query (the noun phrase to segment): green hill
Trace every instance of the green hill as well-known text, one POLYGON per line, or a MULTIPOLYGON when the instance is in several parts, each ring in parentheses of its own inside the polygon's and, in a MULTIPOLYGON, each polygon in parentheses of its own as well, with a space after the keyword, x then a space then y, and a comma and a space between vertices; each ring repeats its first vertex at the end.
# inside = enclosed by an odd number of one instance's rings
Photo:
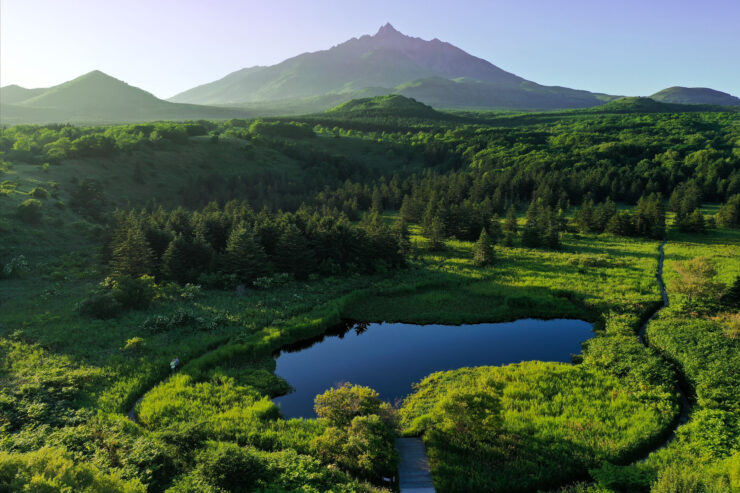
POLYGON ((646 97, 624 97, 595 108, 590 108, 582 111, 601 113, 666 113, 697 112, 718 112, 736 111, 731 108, 721 106, 704 104, 679 104, 662 102, 646 97))
POLYGON ((660 102, 686 104, 702 104, 717 105, 740 106, 740 98, 730 94, 708 88, 693 88, 674 86, 665 89, 653 94, 650 98, 660 102))
POLYGON ((440 77, 431 77, 413 81, 397 86, 394 91, 405 96, 414 98, 436 107, 506 109, 521 108, 545 110, 550 109, 591 107, 616 98, 616 96, 579 91, 560 87, 548 87, 529 82, 524 82, 515 86, 504 87, 470 78, 447 79, 440 77))
POLYGON ((177 104, 164 101, 145 91, 127 84, 99 71, 94 71, 77 78, 45 90, 11 89, 9 101, 16 100, 14 104, 6 104, 4 98, 0 120, 3 124, 60 122, 83 123, 109 123, 163 120, 220 119, 249 116, 242 110, 218 108, 197 105, 177 104), (25 94, 33 97, 20 101, 16 101, 25 94))
POLYGON ((367 98, 353 99, 327 111, 326 114, 339 115, 346 117, 380 117, 384 116, 388 117, 411 118, 436 119, 445 117, 444 115, 427 105, 410 98, 395 94, 367 98))
POLYGON ((0 88, 0 104, 13 104, 18 103, 39 95, 46 91, 46 88, 29 89, 16 85, 10 85, 0 88))

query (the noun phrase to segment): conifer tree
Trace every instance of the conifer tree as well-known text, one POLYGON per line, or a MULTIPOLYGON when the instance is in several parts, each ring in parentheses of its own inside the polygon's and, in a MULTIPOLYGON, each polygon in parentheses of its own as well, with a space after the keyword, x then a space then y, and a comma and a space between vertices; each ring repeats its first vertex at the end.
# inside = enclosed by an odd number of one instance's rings
POLYGON ((407 222, 402 216, 394 225, 393 233, 394 233, 398 247, 398 253, 405 258, 410 256, 411 252, 411 244, 409 231, 407 222))
POLYGON ((525 225, 522 230, 522 245, 526 247, 535 248, 541 246, 541 239, 539 221, 540 211, 537 203, 533 200, 530 204, 527 210, 525 225))
POLYGON ((495 243, 499 242, 503 235, 499 216, 495 213, 491 218, 489 222, 489 226, 488 230, 491 238, 491 242, 495 244, 495 243))
POLYGON ((430 246, 432 250, 442 250, 444 247, 444 224, 442 220, 439 216, 435 215, 432 219, 428 230, 428 234, 426 235, 430 242, 430 246))
POLYGON ((547 227, 545 232, 544 239, 544 244, 549 248, 554 250, 558 250, 561 246, 560 241, 560 237, 558 229, 556 224, 552 223, 547 227))
POLYGON ((189 258, 189 245, 182 235, 178 234, 174 238, 170 243, 162 257, 162 273, 168 279, 176 281, 183 284, 191 280, 191 262, 189 258))
POLYGON ((255 238, 254 233, 247 227, 245 223, 239 223, 232 230, 228 238, 226 246, 226 264, 228 272, 237 276, 239 281, 250 284, 255 278, 259 277, 266 272, 267 258, 263 248, 255 238))
POLYGON ((408 195, 404 195, 402 201, 399 213, 400 216, 404 221, 409 222, 413 220, 411 208, 410 203, 410 199, 408 195))
POLYGON ((504 231, 514 233, 516 233, 518 230, 517 218, 515 209, 512 204, 507 211, 506 219, 504 225, 504 231))
POLYGON ((494 260, 494 248, 493 243, 485 228, 482 228, 479 238, 474 245, 473 252, 474 256, 473 257, 474 263, 479 266, 487 266, 492 264, 494 260))
POLYGON ((122 221, 116 233, 112 250, 112 259, 111 264, 113 272, 120 275, 135 277, 151 273, 153 269, 153 254, 139 223, 132 215, 122 221))
POLYGON ((284 228, 277 242, 275 255, 274 259, 276 267, 279 272, 293 273, 299 279, 305 279, 312 270, 314 257, 313 252, 310 248, 307 240, 295 224, 290 224, 284 228))

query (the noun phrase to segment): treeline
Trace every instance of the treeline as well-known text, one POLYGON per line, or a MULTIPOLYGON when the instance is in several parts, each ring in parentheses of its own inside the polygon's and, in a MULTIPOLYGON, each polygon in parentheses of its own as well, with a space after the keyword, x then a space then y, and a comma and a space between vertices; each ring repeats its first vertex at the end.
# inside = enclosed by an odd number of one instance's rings
POLYGON ((241 119, 231 119, 224 123, 224 135, 241 138, 265 137, 270 138, 288 138, 292 139, 311 138, 316 137, 312 127, 308 124, 294 121, 285 122, 283 121, 266 121, 259 119, 254 121, 241 119))
POLYGON ((638 236, 656 239, 662 239, 665 234, 665 211, 662 197, 655 193, 639 199, 633 211, 618 211, 615 203, 609 199, 597 205, 591 200, 585 202, 575 213, 574 220, 579 231, 583 233, 601 233, 606 232, 622 236, 638 236))
POLYGON ((69 125, 20 125, 0 130, 0 150, 7 159, 30 162, 53 161, 71 158, 98 157, 106 157, 144 147, 157 147, 168 144, 185 144, 191 136, 205 135, 214 125, 208 122, 195 123, 162 123, 138 124, 104 127, 80 127, 69 125))
POLYGON ((353 225, 342 215, 326 211, 322 213, 303 207, 294 213, 261 211, 256 212, 244 201, 233 201, 220 208, 215 202, 194 213, 181 208, 169 211, 161 209, 117 213, 117 224, 109 245, 110 265, 115 274, 134 277, 148 275, 181 283, 199 283, 217 287, 252 286, 257 279, 274 274, 289 274, 304 280, 311 275, 326 275, 361 272, 376 272, 404 265, 404 254, 408 247, 408 233, 402 225, 392 230, 377 212, 368 214, 360 225, 353 225))

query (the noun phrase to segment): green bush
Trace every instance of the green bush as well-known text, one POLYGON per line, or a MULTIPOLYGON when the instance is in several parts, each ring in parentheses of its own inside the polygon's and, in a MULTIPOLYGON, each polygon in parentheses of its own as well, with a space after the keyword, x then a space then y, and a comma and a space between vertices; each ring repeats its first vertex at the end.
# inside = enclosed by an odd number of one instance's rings
POLYGON ((82 492, 141 493, 147 491, 138 480, 124 480, 117 474, 105 474, 91 464, 75 464, 63 449, 47 448, 43 448, 29 453, 11 453, 0 451, 0 491, 66 492, 78 491, 82 492))
POLYGON ((205 450, 198 455, 195 476, 201 478, 202 482, 213 486, 221 491, 237 492, 250 492, 254 490, 258 480, 265 476, 266 468, 259 456, 252 449, 241 447, 232 443, 216 442, 218 443, 209 443, 205 450))
POLYGON ((36 199, 28 199, 17 206, 17 216, 24 222, 34 224, 40 222, 42 218, 42 203, 36 199))
POLYGON ((598 469, 590 470, 589 472, 596 482, 600 486, 611 492, 620 493, 633 493, 646 492, 650 491, 651 474, 636 467, 630 466, 618 466, 607 462, 598 469))
POLYGON ((344 427, 348 426, 355 417, 375 414, 385 416, 388 421, 392 422, 392 410, 389 404, 380 400, 377 392, 370 388, 346 383, 341 387, 330 389, 315 397, 315 411, 318 416, 325 419, 331 426, 344 427))
POLYGON ((122 313, 124 309, 123 305, 110 293, 104 293, 96 292, 91 295, 80 304, 79 309, 80 313, 93 318, 104 319, 108 319, 116 317, 122 313))
POLYGON ((127 276, 123 276, 113 279, 109 278, 104 281, 104 285, 110 286, 112 296, 126 309, 143 310, 148 308, 156 295, 156 285, 152 276, 145 275, 137 278, 127 276))
POLYGON ((49 194, 49 193, 44 187, 40 187, 36 186, 30 193, 30 194, 33 198, 40 199, 44 199, 48 198, 49 194))
POLYGON ((650 491, 654 493, 709 493, 706 488, 702 480, 700 471, 685 467, 681 465, 674 465, 666 468, 661 471, 657 480, 650 491))
POLYGON ((18 256, 13 258, 3 266, 2 270, 0 270, 0 278, 17 278, 21 277, 30 270, 29 264, 26 259, 22 254, 18 256))
POLYGON ((315 438, 311 445, 314 452, 324 463, 336 464, 357 477, 371 481, 379 481, 384 476, 394 476, 397 467, 398 457, 394 446, 395 428, 395 413, 388 403, 381 401, 375 391, 367 387, 353 386, 348 383, 338 388, 331 389, 315 398, 315 408, 317 415, 328 424, 323 434, 315 438))

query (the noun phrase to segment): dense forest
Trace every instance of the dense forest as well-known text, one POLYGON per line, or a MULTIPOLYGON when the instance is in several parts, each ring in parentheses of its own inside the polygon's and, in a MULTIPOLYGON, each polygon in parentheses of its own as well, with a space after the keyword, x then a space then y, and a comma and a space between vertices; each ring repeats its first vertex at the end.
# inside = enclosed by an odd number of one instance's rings
POLYGON ((395 491, 398 459, 393 440, 399 435, 424 437, 438 491, 697 492, 740 491, 740 410, 738 406, 740 255, 740 128, 736 111, 641 112, 630 108, 523 114, 417 111, 362 100, 319 115, 285 118, 96 126, 19 125, 0 132, 0 491, 395 491), (282 348, 354 320, 452 324, 505 321, 519 318, 579 318, 594 323, 596 334, 570 363, 538 362, 460 369, 426 376, 402 403, 384 403, 374 389, 347 383, 315 397, 316 419, 286 419, 273 399, 293 389, 275 373, 275 355, 282 348), (670 303, 663 309, 656 274, 659 247, 665 240, 663 278, 670 303), (687 394, 691 412, 683 424, 681 393, 687 394))

